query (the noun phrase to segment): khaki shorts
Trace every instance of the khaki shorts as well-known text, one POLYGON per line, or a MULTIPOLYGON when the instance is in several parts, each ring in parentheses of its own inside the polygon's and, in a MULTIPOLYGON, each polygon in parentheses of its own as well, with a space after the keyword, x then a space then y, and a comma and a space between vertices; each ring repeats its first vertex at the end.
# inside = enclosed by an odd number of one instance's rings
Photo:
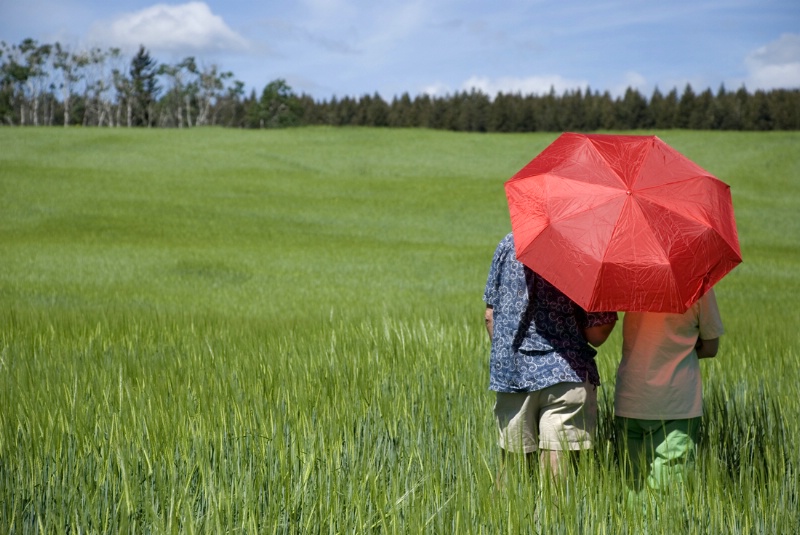
POLYGON ((577 450, 591 448, 597 425, 597 395, 596 386, 587 383, 559 383, 539 391, 524 393, 497 393, 494 411, 500 435, 498 443, 500 447, 509 452, 518 452, 531 453, 538 449, 551 450, 577 450))

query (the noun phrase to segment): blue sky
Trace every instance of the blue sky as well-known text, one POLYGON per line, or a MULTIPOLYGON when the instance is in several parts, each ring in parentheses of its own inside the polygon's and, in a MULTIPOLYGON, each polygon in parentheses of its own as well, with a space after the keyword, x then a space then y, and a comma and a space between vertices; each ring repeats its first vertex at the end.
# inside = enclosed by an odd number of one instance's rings
POLYGON ((270 81, 283 77, 297 93, 306 93, 318 99, 379 93, 386 101, 407 91, 412 96, 425 92, 440 95, 476 88, 494 96, 498 91, 543 94, 553 86, 558 93, 577 88, 612 92, 615 96, 632 86, 648 97, 656 86, 664 92, 690 84, 698 92, 710 87, 715 92, 723 83, 727 89, 800 88, 800 0, 674 0, 667 2, 584 0, 370 0, 218 1, 165 3, 137 0, 0 0, 0 40, 15 45, 28 36, 42 43, 59 42, 74 49, 121 47, 130 57, 142 43, 159 62, 175 62, 192 55, 203 65, 215 65, 230 71, 250 89, 260 90, 270 81))

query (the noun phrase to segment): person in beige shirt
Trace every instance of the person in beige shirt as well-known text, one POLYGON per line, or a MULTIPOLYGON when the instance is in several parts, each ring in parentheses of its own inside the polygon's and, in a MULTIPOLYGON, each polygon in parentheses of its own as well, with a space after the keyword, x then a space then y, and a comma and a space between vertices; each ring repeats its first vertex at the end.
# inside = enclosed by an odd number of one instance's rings
POLYGON ((711 289, 683 314, 643 312, 624 313, 622 359, 617 370, 615 400, 615 420, 617 445, 632 487, 637 491, 647 486, 653 489, 664 489, 677 481, 683 481, 686 471, 692 466, 703 412, 701 373, 699 359, 715 357, 724 329, 713 289, 711 289))

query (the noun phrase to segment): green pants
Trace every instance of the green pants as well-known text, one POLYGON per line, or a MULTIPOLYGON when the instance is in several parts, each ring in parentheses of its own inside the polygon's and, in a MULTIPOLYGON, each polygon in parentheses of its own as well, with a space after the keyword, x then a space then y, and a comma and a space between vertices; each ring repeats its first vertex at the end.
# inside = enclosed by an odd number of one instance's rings
POLYGON ((691 469, 694 463, 695 451, 698 440, 701 418, 659 421, 620 417, 615 418, 617 448, 621 455, 621 461, 629 483, 636 492, 646 488, 663 492, 675 484, 681 484, 685 482, 687 471, 691 469))

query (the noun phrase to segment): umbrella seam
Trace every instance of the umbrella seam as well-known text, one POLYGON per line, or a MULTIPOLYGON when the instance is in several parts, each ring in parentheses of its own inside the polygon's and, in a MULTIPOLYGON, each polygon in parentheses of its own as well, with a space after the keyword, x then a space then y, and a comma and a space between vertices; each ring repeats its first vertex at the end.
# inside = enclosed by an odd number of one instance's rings
MULTIPOLYGON (((633 201, 626 198, 617 216, 613 231, 609 240, 609 244, 613 241, 619 227, 619 224, 623 216, 625 204, 633 201)), ((604 252, 599 265, 600 266, 598 272, 602 272, 606 262, 606 258, 609 253, 610 247, 604 247, 604 252)), ((601 277, 597 277, 593 286, 592 295, 596 295, 602 279, 601 277)), ((595 308, 593 304, 591 308, 595 308)))
MULTIPOLYGON (((622 186, 623 190, 628 190, 629 186, 625 182, 623 178, 615 171, 611 161, 600 151, 597 148, 594 141, 587 136, 586 142, 590 144, 595 153, 607 164, 609 169, 614 170, 614 174, 619 180, 622 186)), ((651 144, 654 144, 654 140, 656 136, 648 136, 651 144)))

